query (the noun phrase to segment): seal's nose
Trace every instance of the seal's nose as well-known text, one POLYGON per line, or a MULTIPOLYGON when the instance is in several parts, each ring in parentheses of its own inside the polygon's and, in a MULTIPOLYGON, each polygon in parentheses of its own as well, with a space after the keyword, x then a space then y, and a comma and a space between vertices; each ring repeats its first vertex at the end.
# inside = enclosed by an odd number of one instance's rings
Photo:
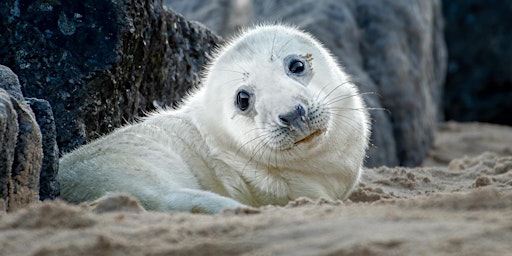
POLYGON ((291 111, 284 114, 278 115, 279 120, 282 125, 288 127, 292 128, 293 127, 300 129, 302 129, 305 124, 306 118, 306 112, 303 106, 299 104, 291 111))

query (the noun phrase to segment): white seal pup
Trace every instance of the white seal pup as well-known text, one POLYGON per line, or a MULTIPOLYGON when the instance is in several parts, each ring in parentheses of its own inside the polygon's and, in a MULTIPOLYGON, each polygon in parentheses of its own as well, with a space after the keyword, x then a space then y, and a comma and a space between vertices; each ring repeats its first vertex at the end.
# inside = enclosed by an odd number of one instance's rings
POLYGON ((206 70, 201 86, 191 93, 178 109, 157 111, 140 122, 123 127, 62 157, 58 177, 63 198, 74 203, 91 202, 116 193, 128 193, 139 199, 146 209, 164 211, 174 210, 213 213, 227 207, 258 206, 270 204, 281 205, 299 197, 334 199, 346 199, 358 180, 368 142, 369 130, 368 115, 361 96, 349 77, 321 44, 308 34, 284 25, 262 25, 246 31, 219 50, 206 70))

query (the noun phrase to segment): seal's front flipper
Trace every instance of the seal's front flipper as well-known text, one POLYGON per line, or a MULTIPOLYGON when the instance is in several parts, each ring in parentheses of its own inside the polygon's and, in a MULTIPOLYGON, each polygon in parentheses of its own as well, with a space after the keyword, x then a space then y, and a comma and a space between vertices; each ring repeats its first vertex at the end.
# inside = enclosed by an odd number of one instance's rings
POLYGON ((250 208, 250 207, 230 198, 226 197, 210 192, 201 190, 189 189, 178 189, 180 190, 173 191, 165 196, 165 204, 168 208, 160 210, 175 211, 186 211, 196 213, 202 213, 213 214, 218 213, 227 208, 250 208))

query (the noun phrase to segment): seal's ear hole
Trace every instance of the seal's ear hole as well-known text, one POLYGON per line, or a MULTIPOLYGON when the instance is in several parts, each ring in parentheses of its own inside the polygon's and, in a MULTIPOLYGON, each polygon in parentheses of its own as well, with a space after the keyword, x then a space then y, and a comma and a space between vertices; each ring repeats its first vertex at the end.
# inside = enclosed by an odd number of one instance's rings
POLYGON ((250 104, 250 95, 247 91, 243 90, 240 90, 237 94, 236 100, 236 104, 238 108, 242 111, 246 111, 249 108, 250 104))

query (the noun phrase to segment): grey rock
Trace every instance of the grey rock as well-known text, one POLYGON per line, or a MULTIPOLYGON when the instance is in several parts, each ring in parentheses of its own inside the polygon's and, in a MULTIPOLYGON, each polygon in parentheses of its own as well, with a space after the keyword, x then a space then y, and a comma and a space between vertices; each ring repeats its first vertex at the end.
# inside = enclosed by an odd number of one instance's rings
POLYGON ((104 1, 85 0, 76 2, 48 1, 31 1, 17 7, 18 0, 8 0, 0 3, 0 62, 10 66, 20 76, 24 96, 48 100, 53 108, 57 133, 57 143, 62 152, 67 152, 128 122, 132 122, 139 116, 160 106, 170 106, 176 104, 191 86, 199 80, 199 74, 211 51, 220 39, 201 25, 191 22, 163 7, 161 1, 136 1, 126 0, 104 1))
POLYGON ((8 209, 9 196, 11 193, 12 188, 11 183, 11 171, 14 160, 14 153, 16 145, 16 137, 18 133, 18 125, 16 112, 11 101, 12 96, 3 89, 0 89, 0 212, 4 212, 8 209))
POLYGON ((23 101, 23 97, 19 92, 20 87, 18 79, 14 73, 8 68, 0 65, 0 99, 0 144, 2 144, 0 151, 0 206, 1 210, 15 210, 39 199, 39 177, 43 158, 41 134, 33 113, 28 104, 23 101))
POLYGON ((60 193, 60 185, 56 179, 59 163, 59 152, 56 139, 55 121, 53 115, 52 109, 48 101, 40 99, 31 98, 27 98, 26 101, 30 106, 34 114, 42 135, 42 142, 43 158, 39 181, 39 196, 40 200, 55 199, 60 193))
POLYGON ((197 20, 205 24, 210 29, 220 35, 226 36, 230 35, 238 29, 250 23, 253 19, 252 1, 241 0, 241 1, 224 0, 202 1, 163 0, 163 4, 168 7, 185 15, 189 19, 197 20))
POLYGON ((364 94, 365 100, 369 108, 384 108, 388 111, 370 111, 373 124, 372 145, 368 153, 367 166, 392 165, 418 165, 426 155, 432 144, 437 121, 443 116, 439 114, 440 101, 446 66, 446 50, 443 37, 443 22, 439 0, 396 1, 392 0, 375 1, 367 0, 328 0, 319 2, 314 0, 253 1, 249 0, 214 0, 206 2, 197 0, 186 1, 172 0, 164 0, 165 4, 185 15, 188 19, 197 20, 222 35, 228 35, 242 25, 250 25, 256 23, 281 21, 299 26, 315 35, 338 57, 340 62, 352 76, 362 92, 373 92, 377 94, 364 94), (246 12, 244 17, 224 14, 246 12))
POLYGON ((17 76, 13 73, 11 69, 6 66, 0 65, 0 84, 1 88, 5 90, 5 93, 7 93, 17 100, 21 101, 23 100, 23 96, 17 76))
POLYGON ((18 132, 11 177, 13 188, 12 193, 9 197, 8 211, 11 211, 22 207, 28 204, 39 200, 39 179, 43 156, 42 147, 42 141, 41 134, 33 113, 28 105, 24 102, 12 101, 18 116, 18 122, 19 132, 18 132))

